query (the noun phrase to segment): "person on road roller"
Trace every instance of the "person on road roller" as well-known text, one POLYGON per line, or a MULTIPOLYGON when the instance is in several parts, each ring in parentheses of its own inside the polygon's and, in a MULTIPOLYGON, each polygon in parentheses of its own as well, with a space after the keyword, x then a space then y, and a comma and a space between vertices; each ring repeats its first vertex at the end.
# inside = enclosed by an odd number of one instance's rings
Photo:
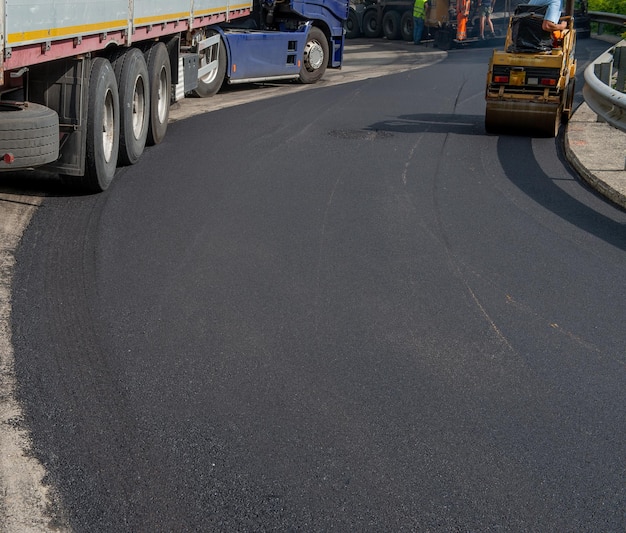
POLYGON ((542 30, 549 32, 560 31, 566 29, 568 25, 566 21, 560 22, 561 14, 561 0, 530 0, 527 4, 538 6, 547 6, 547 10, 542 25, 542 30))

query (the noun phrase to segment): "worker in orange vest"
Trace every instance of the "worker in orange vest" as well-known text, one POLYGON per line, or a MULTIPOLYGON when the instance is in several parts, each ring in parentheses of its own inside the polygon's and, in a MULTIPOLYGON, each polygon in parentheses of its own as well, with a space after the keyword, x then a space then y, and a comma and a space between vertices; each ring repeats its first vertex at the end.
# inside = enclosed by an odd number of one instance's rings
POLYGON ((457 40, 462 41, 467 38, 467 22, 469 17, 471 2, 471 0, 457 0, 457 40))

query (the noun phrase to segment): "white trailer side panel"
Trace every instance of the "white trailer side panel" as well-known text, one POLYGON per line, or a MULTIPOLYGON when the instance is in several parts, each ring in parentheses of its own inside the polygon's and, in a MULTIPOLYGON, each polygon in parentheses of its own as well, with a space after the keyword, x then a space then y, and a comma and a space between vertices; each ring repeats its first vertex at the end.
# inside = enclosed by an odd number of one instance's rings
POLYGON ((143 26, 174 21, 192 21, 194 18, 221 15, 228 21, 230 11, 252 10, 252 0, 60 0, 41 0, 34 2, 27 0, 4 0, 6 13, 5 42, 7 47, 12 48, 33 43, 45 42, 113 31, 137 28, 143 26))
POLYGON ((191 2, 188 0, 134 0, 134 25, 139 26, 188 18, 207 17, 239 10, 252 10, 252 0, 195 0, 191 2))
MULTIPOLYGON (((192 0, 131 0, 133 5, 134 13, 134 22, 135 26, 139 26, 149 24, 153 24, 175 20, 183 20, 187 19, 191 16, 192 0)), ((218 0, 218 4, 222 4, 222 0, 218 0)))
POLYGON ((5 81, 5 72, 62 58, 100 51, 110 46, 129 46, 140 41, 157 39, 196 28, 219 23, 248 15, 252 9, 252 0, 34 0, 0 0, 0 15, 5 26, 0 25, 0 62, 0 87, 5 81))
POLYGON ((7 46, 12 47, 35 42, 42 42, 127 28, 128 24, 129 0, 93 0, 71 1, 41 0, 34 2, 26 0, 6 0, 6 40, 7 46))

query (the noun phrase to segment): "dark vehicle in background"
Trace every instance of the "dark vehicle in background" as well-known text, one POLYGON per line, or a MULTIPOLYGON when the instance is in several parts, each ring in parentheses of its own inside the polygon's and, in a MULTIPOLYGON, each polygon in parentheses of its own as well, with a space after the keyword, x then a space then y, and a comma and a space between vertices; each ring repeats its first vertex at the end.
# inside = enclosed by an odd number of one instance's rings
MULTIPOLYGON (((413 0, 350 0, 349 14, 345 24, 347 39, 363 36, 369 38, 384 37, 389 40, 399 40, 412 41, 413 33, 413 0)), ((469 16, 467 22, 467 36, 461 40, 457 34, 457 5, 462 0, 430 0, 430 9, 426 14, 424 40, 432 40, 437 47, 446 50, 450 48, 479 41, 478 36, 479 19, 478 14, 478 0, 469 0, 469 16)), ((521 0, 496 1, 494 13, 492 14, 496 37, 505 36, 509 19, 517 6, 528 2, 521 0)), ((590 37, 590 20, 587 10, 587 0, 575 0, 574 11, 574 23, 578 38, 590 37)))
POLYGON ((574 5, 574 26, 578 39, 585 38, 589 38, 591 34, 591 21, 588 12, 588 4, 587 0, 575 0, 574 5))

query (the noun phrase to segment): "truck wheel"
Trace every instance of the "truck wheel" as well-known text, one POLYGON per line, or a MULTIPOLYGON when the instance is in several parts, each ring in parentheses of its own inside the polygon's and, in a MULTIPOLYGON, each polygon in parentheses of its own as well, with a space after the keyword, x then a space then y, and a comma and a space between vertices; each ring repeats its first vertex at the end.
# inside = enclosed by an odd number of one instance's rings
POLYGON ((150 111, 150 86, 146 63, 143 55, 138 48, 129 48, 115 58, 112 63, 118 85, 118 90, 120 102, 120 123, 119 164, 124 165, 136 163, 142 154, 146 143, 150 111))
POLYGON ((371 9, 366 11, 363 17, 363 32, 366 38, 376 38, 380 37, 381 33, 381 29, 380 25, 378 21, 378 14, 376 9, 371 9))
MULTIPOLYGON (((200 63, 199 67, 205 66, 217 59, 217 67, 202 77, 198 79, 198 84, 196 88, 193 92, 196 96, 204 98, 215 95, 221 87, 224 81, 226 70, 226 53, 223 41, 220 39, 219 43, 214 46, 210 46, 203 50, 200 55, 200 63)), ((216 33, 214 32, 207 32, 207 38, 216 33)))
POLYGON ((327 66, 329 55, 329 47, 327 39, 323 31, 316 27, 312 27, 309 32, 304 50, 303 59, 303 64, 300 71, 299 80, 302 83, 309 84, 317 82, 323 75, 327 66))
POLYGON ((408 42, 412 42, 413 40, 414 19, 411 11, 406 11, 401 15, 400 27, 401 39, 408 42))
POLYGON ((170 61, 165 44, 161 42, 158 42, 149 47, 144 53, 148 72, 148 76, 150 83, 150 112, 147 136, 147 144, 152 145, 159 144, 165 137, 168 125, 170 104, 171 70, 170 61))
POLYGON ((24 104, 0 102, 0 171, 7 171, 32 167, 37 167, 54 161, 58 158, 59 148, 59 119, 57 113, 53 110, 41 105, 33 103, 24 104), (6 163, 2 158, 7 154, 11 154, 14 158, 13 163, 6 163))
POLYGON ((396 11, 389 11, 384 14, 382 22, 384 36, 389 40, 398 40, 400 37, 400 22, 401 18, 399 13, 396 11))
POLYGON ((109 60, 100 57, 93 60, 89 83, 87 132, 86 147, 86 166, 84 176, 77 179, 69 176, 66 179, 86 192, 100 192, 107 189, 113 179, 117 163, 119 147, 119 99, 117 83, 114 72, 109 60))
POLYGON ((347 19, 345 23, 346 33, 346 38, 349 39, 356 38, 360 37, 361 33, 359 27, 358 16, 354 10, 350 9, 347 19))

